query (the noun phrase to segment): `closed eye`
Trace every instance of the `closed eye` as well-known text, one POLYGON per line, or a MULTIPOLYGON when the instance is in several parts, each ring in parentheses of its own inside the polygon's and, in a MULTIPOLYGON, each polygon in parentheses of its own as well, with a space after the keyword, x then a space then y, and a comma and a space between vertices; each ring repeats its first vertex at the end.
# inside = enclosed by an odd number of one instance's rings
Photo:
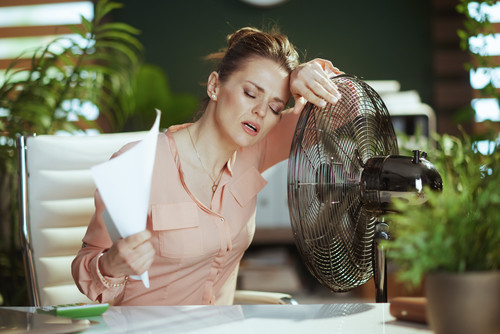
POLYGON ((269 107, 274 114, 276 115, 280 115, 283 109, 281 106, 281 104, 270 104, 269 107))
POLYGON ((245 91, 244 90, 245 95, 251 98, 255 98, 255 96, 250 93, 251 92, 245 91))
MULTIPOLYGON (((269 108, 272 112, 274 114, 278 116, 281 114, 282 109, 279 105, 275 105, 277 106, 271 104, 270 106, 269 104, 269 108)), ((254 99, 258 97, 251 91, 244 89, 244 94, 248 97, 252 99, 254 99)))
POLYGON ((270 110, 276 115, 280 115, 281 110, 277 109, 275 109, 271 106, 269 106, 270 110))

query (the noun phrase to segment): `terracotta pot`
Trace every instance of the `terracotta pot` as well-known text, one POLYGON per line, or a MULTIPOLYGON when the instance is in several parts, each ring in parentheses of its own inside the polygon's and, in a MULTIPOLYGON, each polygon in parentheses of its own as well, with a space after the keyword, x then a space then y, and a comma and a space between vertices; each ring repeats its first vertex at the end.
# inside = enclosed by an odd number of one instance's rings
POLYGON ((449 273, 441 273, 429 274, 426 279, 427 315, 430 326, 436 334, 500 334, 500 271, 483 272, 449 273))

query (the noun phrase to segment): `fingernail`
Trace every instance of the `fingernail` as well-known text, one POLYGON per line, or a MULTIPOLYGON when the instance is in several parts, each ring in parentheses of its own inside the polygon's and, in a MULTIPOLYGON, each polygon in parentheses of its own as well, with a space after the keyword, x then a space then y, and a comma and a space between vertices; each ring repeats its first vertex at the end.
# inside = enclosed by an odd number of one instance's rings
POLYGON ((326 106, 327 104, 327 102, 323 100, 320 102, 320 107, 322 108, 326 106))
POLYGON ((338 94, 334 96, 330 99, 330 103, 333 104, 337 103, 340 98, 338 94))

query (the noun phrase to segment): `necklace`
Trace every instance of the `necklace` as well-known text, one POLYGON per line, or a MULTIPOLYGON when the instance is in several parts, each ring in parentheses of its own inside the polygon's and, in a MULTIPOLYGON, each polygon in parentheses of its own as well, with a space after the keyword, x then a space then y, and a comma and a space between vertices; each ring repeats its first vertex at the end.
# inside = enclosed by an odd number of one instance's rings
POLYGON ((216 179, 213 178, 211 174, 205 166, 197 150, 194 142, 190 132, 189 127, 185 127, 189 135, 191 142, 192 145, 194 149, 198 159, 202 167, 213 183, 212 188, 212 193, 215 193, 222 176, 223 168, 220 172, 216 179))

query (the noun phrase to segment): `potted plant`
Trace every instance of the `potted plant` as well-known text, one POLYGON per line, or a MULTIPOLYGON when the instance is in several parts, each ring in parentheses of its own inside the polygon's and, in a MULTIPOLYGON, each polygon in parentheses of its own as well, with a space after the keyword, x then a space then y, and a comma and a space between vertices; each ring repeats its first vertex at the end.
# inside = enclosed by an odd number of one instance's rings
POLYGON ((17 227, 17 184, 15 180, 17 164, 16 138, 22 134, 52 134, 61 130, 73 132, 93 128, 104 132, 144 130, 149 127, 156 115, 155 108, 163 110, 161 127, 184 122, 192 116, 198 106, 198 99, 190 94, 174 94, 170 89, 167 76, 161 68, 141 62, 143 47, 138 38, 139 30, 125 23, 112 20, 113 11, 122 7, 121 3, 109 0, 99 0, 95 2, 94 18, 90 21, 82 16, 81 24, 72 28, 80 38, 64 37, 32 51, 30 67, 17 69, 15 60, 0 83, 0 225, 3 231, 0 235, 0 305, 22 305, 27 302, 26 287, 17 227), (100 117, 96 120, 88 120, 82 110, 89 107, 99 109, 100 117))
POLYGON ((65 37, 54 41, 33 51, 29 68, 16 68, 16 60, 6 72, 5 78, 0 84, 0 194, 0 222, 3 232, 0 237, 0 305, 23 305, 26 301, 24 275, 19 244, 17 224, 17 186, 15 179, 17 168, 16 138, 22 134, 52 134, 59 130, 67 130, 71 131, 90 127, 99 128, 96 122, 88 120, 81 112, 84 107, 98 107, 101 114, 105 115, 111 129, 118 127, 127 119, 129 110, 123 107, 124 96, 131 95, 132 91, 130 82, 139 63, 142 47, 137 38, 138 30, 124 23, 111 22, 107 19, 110 12, 123 5, 107 0, 98 0, 95 6, 94 19, 90 21, 83 17, 81 25, 72 27, 80 39, 65 37))
POLYGON ((500 146, 497 138, 487 142, 487 152, 480 153, 476 142, 464 133, 461 138, 444 135, 437 138, 437 149, 429 154, 441 174, 443 181, 443 192, 425 191, 426 202, 420 205, 422 199, 412 198, 406 201, 400 200, 394 201, 394 213, 388 216, 391 228, 391 240, 384 243, 387 250, 387 256, 396 264, 399 278, 412 285, 418 285, 425 279, 428 321, 435 333, 500 333, 500 146))

